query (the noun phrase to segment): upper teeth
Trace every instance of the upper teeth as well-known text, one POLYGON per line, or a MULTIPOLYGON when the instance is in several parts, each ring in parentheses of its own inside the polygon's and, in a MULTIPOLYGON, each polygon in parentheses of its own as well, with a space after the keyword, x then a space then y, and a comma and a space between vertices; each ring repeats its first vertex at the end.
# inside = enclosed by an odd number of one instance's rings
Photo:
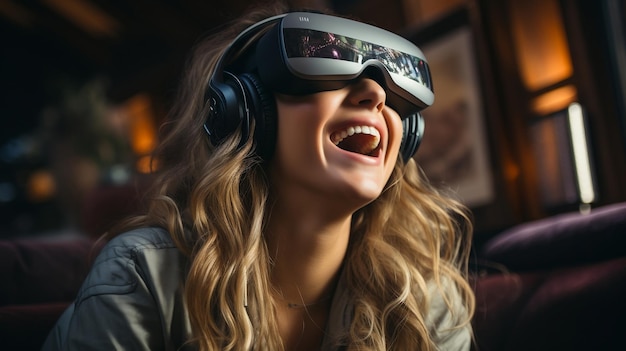
POLYGON ((353 135, 358 134, 368 134, 376 137, 375 142, 376 146, 380 140, 380 132, 376 128, 368 126, 353 126, 355 127, 350 127, 340 132, 337 132, 332 135, 332 140, 335 145, 337 145, 346 138, 353 135))

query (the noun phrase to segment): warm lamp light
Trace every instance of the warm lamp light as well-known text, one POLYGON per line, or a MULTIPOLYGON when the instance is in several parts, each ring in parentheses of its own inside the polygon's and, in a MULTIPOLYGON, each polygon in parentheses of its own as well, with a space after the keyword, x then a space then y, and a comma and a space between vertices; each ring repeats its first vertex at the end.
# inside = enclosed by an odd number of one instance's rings
POLYGON ((136 164, 136 168, 139 173, 148 174, 156 170, 157 166, 157 162, 153 160, 152 156, 147 155, 141 157, 137 159, 136 164))
POLYGON ((27 184, 27 194, 30 201, 37 202, 42 202, 47 200, 51 198, 55 195, 56 191, 56 183, 52 174, 47 170, 39 170, 32 173, 28 179, 27 184))
POLYGON ((526 87, 532 92, 536 91, 562 81, 571 76, 573 71, 569 50, 562 20, 559 9, 558 0, 525 0, 508 2, 511 6, 512 30, 521 77, 526 87))
POLYGON ((141 94, 129 99, 125 106, 130 118, 131 147, 136 155, 143 155, 152 152, 156 144, 156 129, 153 120, 153 114, 149 97, 141 94))
POLYGON ((559 110, 565 109, 568 105, 577 100, 577 89, 572 85, 568 85, 563 87, 552 90, 534 99, 531 104, 532 111, 537 115, 544 116, 559 110))

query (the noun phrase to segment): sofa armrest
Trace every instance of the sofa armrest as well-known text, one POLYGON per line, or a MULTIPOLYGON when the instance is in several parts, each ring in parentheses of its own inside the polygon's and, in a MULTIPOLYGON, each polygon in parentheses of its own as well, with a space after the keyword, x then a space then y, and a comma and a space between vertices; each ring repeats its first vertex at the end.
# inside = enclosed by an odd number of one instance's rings
POLYGON ((479 253, 481 258, 500 263, 512 270, 530 270, 552 268, 563 266, 601 261, 626 256, 626 203, 619 203, 593 209, 589 214, 573 213, 563 214, 524 224, 519 225, 504 231, 485 243, 479 253))

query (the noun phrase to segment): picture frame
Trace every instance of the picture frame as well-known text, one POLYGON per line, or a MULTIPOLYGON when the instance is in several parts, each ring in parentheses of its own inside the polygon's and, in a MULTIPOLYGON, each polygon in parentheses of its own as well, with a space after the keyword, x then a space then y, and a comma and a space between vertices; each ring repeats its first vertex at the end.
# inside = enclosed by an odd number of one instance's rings
POLYGON ((474 38, 474 34, 468 20, 466 11, 462 10, 453 13, 440 21, 415 33, 411 38, 424 52, 431 71, 435 95, 435 103, 422 112, 426 126, 422 143, 414 157, 432 184, 455 197, 468 207, 484 206, 494 201, 495 190, 486 125, 485 109, 474 38))

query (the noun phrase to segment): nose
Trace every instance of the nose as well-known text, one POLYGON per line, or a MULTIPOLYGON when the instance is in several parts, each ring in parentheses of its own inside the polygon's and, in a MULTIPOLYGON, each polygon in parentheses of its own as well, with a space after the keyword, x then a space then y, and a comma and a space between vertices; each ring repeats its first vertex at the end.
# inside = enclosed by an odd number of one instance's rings
POLYGON ((382 86, 374 80, 370 78, 365 77, 357 80, 349 86, 351 90, 349 97, 349 100, 351 104, 380 112, 384 108, 386 97, 386 93, 382 86))

